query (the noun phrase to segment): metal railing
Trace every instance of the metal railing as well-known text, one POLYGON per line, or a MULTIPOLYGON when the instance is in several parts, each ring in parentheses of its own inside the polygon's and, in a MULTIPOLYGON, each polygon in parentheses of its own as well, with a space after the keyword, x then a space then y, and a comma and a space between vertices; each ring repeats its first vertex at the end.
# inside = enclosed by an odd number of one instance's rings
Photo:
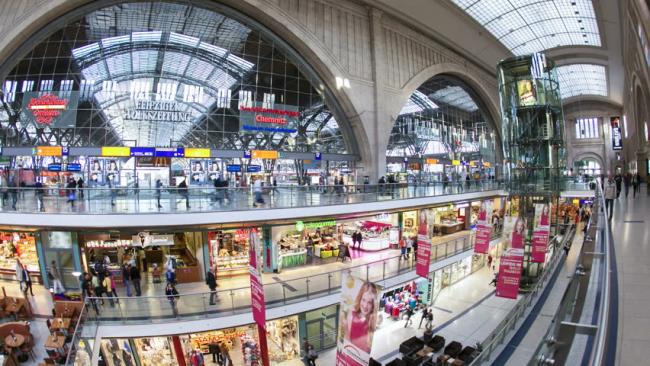
POLYGON ((596 191, 597 195, 592 217, 576 267, 576 272, 564 294, 553 321, 528 365, 571 364, 605 365, 606 339, 610 307, 610 291, 611 281, 610 272, 611 254, 610 249, 611 231, 605 210, 605 204, 600 185, 596 191))
MULTIPOLYGON (((562 251, 556 249, 547 270, 543 272, 541 277, 533 287, 531 291, 525 295, 517 303, 491 333, 480 343, 481 347, 481 351, 478 356, 474 359, 470 365, 474 366, 489 363, 492 357, 497 355, 501 351, 500 347, 508 338, 510 332, 515 330, 519 321, 527 315, 527 311, 535 302, 544 289, 550 278, 556 270, 563 257, 562 251)), ((561 242, 555 248, 562 248, 564 244, 572 240, 575 233, 575 229, 571 229, 561 238, 561 242)))
MULTIPOLYGON (((118 323, 155 323, 166 322, 174 318, 181 318, 185 320, 218 317, 250 312, 251 301, 250 286, 216 291, 216 304, 211 306, 211 292, 181 293, 172 303, 168 297, 163 294, 159 296, 133 297, 87 297, 85 301, 88 315, 86 320, 103 324, 118 323)), ((380 284, 387 279, 415 270, 415 261, 412 253, 407 261, 397 256, 365 264, 293 279, 288 279, 277 282, 264 284, 266 307, 271 308, 295 303, 340 292, 341 273, 350 273, 355 276, 380 284)), ((432 246, 431 263, 441 260, 472 249, 472 239, 467 235, 432 246)))

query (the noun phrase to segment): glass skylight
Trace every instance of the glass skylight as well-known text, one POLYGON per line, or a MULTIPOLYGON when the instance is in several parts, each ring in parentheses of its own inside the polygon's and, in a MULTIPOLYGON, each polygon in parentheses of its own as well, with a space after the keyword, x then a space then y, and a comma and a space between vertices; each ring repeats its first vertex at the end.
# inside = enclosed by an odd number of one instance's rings
POLYGON ((488 30, 512 52, 516 55, 525 55, 556 47, 585 45, 600 47, 601 43, 597 21, 591 0, 450 0, 488 30))
POLYGON ((438 90, 430 95, 431 99, 439 101, 469 112, 473 112, 479 109, 474 101, 471 97, 462 87, 458 86, 448 86, 444 88, 439 90, 438 90))
POLYGON ((561 95, 562 99, 580 95, 595 95, 608 96, 606 71, 605 67, 600 65, 586 64, 572 64, 557 67, 557 73, 559 81, 561 95))

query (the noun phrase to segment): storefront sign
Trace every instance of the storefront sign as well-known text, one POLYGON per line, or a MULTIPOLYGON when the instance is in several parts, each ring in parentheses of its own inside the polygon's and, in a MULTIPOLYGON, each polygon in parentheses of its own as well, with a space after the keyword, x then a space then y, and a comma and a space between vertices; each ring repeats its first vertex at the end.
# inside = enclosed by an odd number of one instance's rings
POLYGON ((620 125, 620 117, 616 116, 617 117, 611 117, 610 120, 612 135, 612 149, 615 150, 622 150, 622 137, 620 125))
POLYGON ((188 158, 209 158, 210 156, 210 149, 206 148, 186 148, 185 151, 185 157, 188 158))
POLYGON ((101 149, 101 156, 106 157, 127 157, 131 156, 131 148, 129 147, 113 147, 103 146, 101 149))
POLYGON ((251 153, 251 157, 254 159, 277 159, 278 157, 278 151, 270 150, 252 150, 251 153))
POLYGON ((452 166, 459 166, 461 164, 460 161, 461 160, 452 160, 452 166))
POLYGON ((301 221, 297 221, 295 226, 297 231, 302 231, 305 229, 315 229, 323 227, 327 227, 336 226, 336 220, 326 220, 328 221, 312 222, 305 223, 301 221))
POLYGON ((379 301, 379 289, 375 284, 361 280, 346 273, 341 273, 341 299, 339 309, 339 319, 346 319, 345 327, 338 333, 336 366, 355 366, 368 365, 370 356, 372 343, 376 327, 379 301))
POLYGON ((428 158, 426 160, 426 164, 433 165, 440 163, 438 159, 428 158))
POLYGON ((192 114, 187 111, 187 106, 184 106, 175 101, 161 101, 145 99, 139 99, 135 101, 135 105, 133 108, 125 110, 123 120, 144 121, 182 122, 192 122, 192 114))
POLYGON ((146 232, 141 232, 137 235, 132 235, 132 245, 136 247, 142 247, 144 248, 152 246, 174 246, 174 235, 170 234, 158 235, 152 235, 146 232))
POLYGON ((496 296, 505 298, 516 299, 519 289, 523 263, 523 249, 509 248, 503 256, 501 256, 500 261, 498 276, 496 287, 496 296))
POLYGON ((38 128, 48 127, 53 128, 71 128, 75 127, 77 106, 79 94, 74 91, 58 91, 56 92, 49 92, 44 94, 41 92, 25 92, 23 96, 23 104, 25 107, 23 116, 26 121, 33 121, 38 128))
POLYGON ((60 146, 40 146, 36 147, 36 155, 39 156, 61 156, 62 154, 62 147, 60 146))

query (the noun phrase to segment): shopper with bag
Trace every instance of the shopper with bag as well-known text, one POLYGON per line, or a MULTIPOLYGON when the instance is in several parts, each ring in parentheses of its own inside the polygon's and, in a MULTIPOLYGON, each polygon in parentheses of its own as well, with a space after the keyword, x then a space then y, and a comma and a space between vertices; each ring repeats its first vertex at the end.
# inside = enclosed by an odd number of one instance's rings
POLYGON ((210 290, 210 294, 209 305, 215 305, 218 300, 216 291, 217 285, 215 273, 216 273, 216 265, 214 271, 210 271, 210 269, 206 274, 206 283, 208 286, 210 290))

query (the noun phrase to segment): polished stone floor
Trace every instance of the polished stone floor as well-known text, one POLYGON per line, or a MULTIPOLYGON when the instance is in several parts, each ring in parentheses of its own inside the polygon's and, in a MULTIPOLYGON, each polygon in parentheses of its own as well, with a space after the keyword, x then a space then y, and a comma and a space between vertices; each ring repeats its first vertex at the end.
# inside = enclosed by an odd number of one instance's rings
POLYGON ((640 194, 634 197, 630 191, 629 197, 625 198, 624 193, 614 203, 614 214, 611 222, 615 251, 619 285, 618 320, 617 365, 648 365, 650 358, 650 258, 650 195, 647 194, 646 185, 642 185, 640 194))

